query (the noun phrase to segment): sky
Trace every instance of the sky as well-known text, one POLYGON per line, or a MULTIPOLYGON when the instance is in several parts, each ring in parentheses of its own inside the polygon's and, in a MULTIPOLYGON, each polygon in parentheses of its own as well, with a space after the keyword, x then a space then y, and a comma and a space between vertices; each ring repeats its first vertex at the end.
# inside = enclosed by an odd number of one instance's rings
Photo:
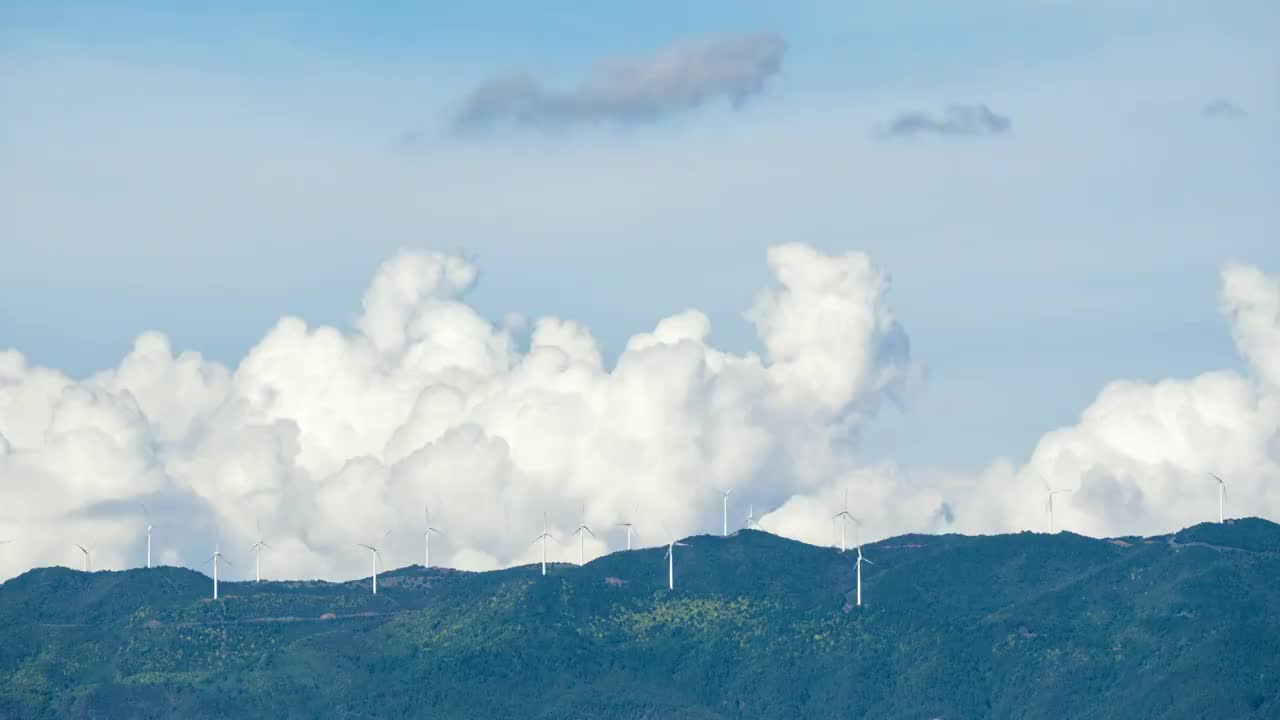
MULTIPOLYGON (((1059 2, 659 2, 636 5, 445 3, 234 2, 197 10, 158 2, 15 2, 0 11, 0 346, 0 535, 27 536, 42 517, 60 530, 30 559, 0 556, 4 577, 40 562, 74 564, 65 532, 102 535, 101 562, 123 566, 136 557, 140 505, 199 515, 172 544, 170 561, 193 564, 213 528, 239 541, 258 531, 246 518, 291 506, 289 562, 320 577, 359 572, 349 544, 379 533, 359 525, 301 530, 359 502, 370 522, 406 527, 443 481, 418 480, 460 462, 521 530, 536 530, 539 509, 611 522, 628 506, 663 516, 673 534, 715 526, 714 486, 737 483, 766 528, 825 543, 833 497, 866 507, 868 534, 932 530, 1003 531, 1043 521, 1036 499, 1005 508, 1053 464, 1053 482, 1075 488, 1078 532, 1160 531, 1194 518, 1175 490, 1199 486, 1228 443, 1209 430, 1152 456, 1138 427, 1167 411, 1169 432, 1206 403, 1235 408, 1213 422, 1255 429, 1232 462, 1257 492, 1237 495, 1241 512, 1275 509, 1274 345, 1264 324, 1280 263, 1280 62, 1270 31, 1280 20, 1275 3, 1059 2), (1106 451, 1075 445, 1113 402, 1134 419, 1106 451), (552 427, 591 440, 556 463, 526 449, 552 427), (697 346, 697 367, 655 365, 643 336, 679 355, 697 346), (533 430, 512 419, 523 406, 569 414, 533 430), (556 346, 576 371, 553 372, 538 351, 556 346), (454 422, 410 433, 427 409, 454 422), (458 393, 437 409, 434 391, 443 384, 458 393)), ((455 514, 469 528, 439 557, 475 569, 519 562, 526 548, 455 514)))

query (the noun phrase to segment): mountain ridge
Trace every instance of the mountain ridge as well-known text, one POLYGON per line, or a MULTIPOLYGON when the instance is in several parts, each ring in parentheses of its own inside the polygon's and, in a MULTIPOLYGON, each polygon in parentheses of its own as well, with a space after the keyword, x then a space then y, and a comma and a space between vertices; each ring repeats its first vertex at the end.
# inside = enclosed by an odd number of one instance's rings
POLYGON ((1091 538, 1073 534, 903 535, 864 545, 863 607, 853 602, 855 555, 751 530, 686 538, 675 550, 675 591, 667 590, 666 546, 609 553, 581 566, 556 563, 543 578, 538 563, 482 573, 412 565, 379 574, 379 594, 370 594, 368 580, 220 582, 220 599, 210 600, 211 578, 195 570, 168 567, 87 573, 62 567, 31 570, 0 585, 0 615, 8 640, 0 651, 0 717, 315 717, 443 716, 448 717, 753 718, 762 717, 984 717, 1017 718, 1273 717, 1280 713, 1280 525, 1249 517, 1224 524, 1206 523, 1152 538, 1091 538))
MULTIPOLYGON (((1029 530, 1007 533, 982 534, 944 533, 937 534, 905 533, 862 544, 865 549, 881 548, 894 549, 923 545, 913 541, 947 539, 977 539, 1019 537, 1069 537, 1098 542, 1151 542, 1199 538, 1203 532, 1211 534, 1221 524, 1214 522, 1203 522, 1177 531, 1148 536, 1120 536, 1096 538, 1064 530, 1050 534, 1029 530)), ((56 565, 29 569, 0 583, 0 587, 30 575, 50 571, 62 571, 94 576, 100 575, 142 573, 160 570, 184 570, 211 583, 211 575, 187 566, 156 565, 151 568, 101 569, 87 572, 68 566, 56 565)), ((1280 552, 1280 524, 1256 517, 1227 519, 1222 525, 1233 527, 1265 528, 1275 532, 1249 544, 1237 546, 1206 544, 1220 548, 1259 552, 1280 552)), ((477 574, 540 569, 540 563, 534 562, 499 569, 474 571, 435 565, 427 568, 417 563, 379 571, 379 583, 403 573, 421 572, 425 569, 435 572, 477 574)), ((817 545, 756 529, 742 528, 727 536, 705 533, 683 537, 678 542, 700 539, 715 541, 747 534, 758 534, 818 550, 839 550, 833 546, 817 545)), ((573 562, 547 561, 548 572, 587 568, 614 555, 652 551, 665 552, 664 545, 614 550, 591 559, 581 566, 573 562)), ((341 586, 367 584, 368 575, 345 580, 327 580, 318 578, 266 579, 261 583, 341 586)), ((220 587, 256 583, 251 579, 231 580, 223 578, 219 580, 220 587)), ((851 542, 847 552, 855 552, 854 546, 851 542)))

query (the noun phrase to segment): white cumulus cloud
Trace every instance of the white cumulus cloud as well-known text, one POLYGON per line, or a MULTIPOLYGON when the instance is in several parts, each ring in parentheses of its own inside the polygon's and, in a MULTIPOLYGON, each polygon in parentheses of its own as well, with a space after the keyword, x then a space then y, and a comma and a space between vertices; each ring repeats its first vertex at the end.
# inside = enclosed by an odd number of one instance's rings
MULTIPOLYGON (((731 355, 708 345, 710 321, 695 309, 661 320, 651 332, 635 335, 612 368, 605 366, 599 344, 587 329, 567 319, 539 318, 523 347, 511 334, 512 321, 490 322, 463 302, 478 270, 462 257, 406 251, 385 262, 373 278, 351 330, 308 326, 299 318, 284 318, 231 370, 191 352, 176 355, 165 336, 144 333, 118 367, 78 381, 46 368, 31 367, 16 350, 0 354, 0 533, 21 541, 0 560, 5 576, 42 564, 79 564, 73 542, 94 546, 96 567, 131 567, 141 560, 145 506, 155 523, 156 556, 198 566, 218 540, 231 557, 257 540, 257 522, 274 548, 263 563, 269 575, 296 577, 348 577, 363 574, 368 562, 357 545, 394 532, 382 545, 389 565, 418 563, 423 506, 431 503, 433 523, 444 528, 432 561, 476 569, 533 561, 544 511, 560 537, 584 519, 598 531, 587 543, 590 556, 607 551, 617 520, 630 519, 648 540, 703 530, 715 513, 716 488, 735 486, 739 495, 776 505, 849 463, 849 445, 886 395, 901 391, 915 376, 906 336, 886 306, 887 278, 861 253, 826 256, 802 244, 772 247, 767 260, 777 284, 761 292, 749 315, 759 331, 763 354, 731 355)), ((565 546, 558 559, 574 559, 576 551, 565 546)))
MULTIPOLYGON (((848 489, 853 513, 861 517, 863 538, 903 533, 952 531, 982 533, 1048 529, 1045 485, 1072 491, 1053 500, 1056 527, 1094 536, 1161 533, 1217 518, 1218 485, 1209 472, 1228 481, 1228 515, 1276 518, 1280 513, 1280 292, 1280 280, 1249 266, 1229 262, 1222 271, 1221 309, 1248 369, 1245 375, 1231 370, 1211 371, 1190 379, 1169 378, 1154 383, 1119 379, 1104 387, 1076 424, 1043 434, 1026 463, 1000 458, 975 476, 892 466, 850 467, 814 492, 799 494, 762 519, 762 527, 818 543, 829 543, 834 529, 830 520, 848 489)), ((994 387, 991 400, 1016 408, 1016 399, 1003 398, 994 387)))
MULTIPOLYGON (((734 355, 709 346, 710 320, 693 309, 659 320, 650 332, 634 335, 611 368, 589 330, 570 320, 548 317, 531 322, 527 342, 512 334, 525 320, 489 321, 464 302, 478 269, 464 258, 428 252, 402 252, 381 265, 349 331, 282 318, 232 370, 190 352, 177 354, 163 335, 144 333, 119 365, 79 381, 28 363, 18 351, 0 352, 0 537, 19 541, 0 550, 0 575, 8 577, 35 565, 81 565, 76 543, 93 547, 96 568, 124 568, 142 563, 146 512, 155 524, 155 558, 198 567, 217 541, 244 575, 259 521, 271 548, 263 562, 267 577, 355 578, 366 572, 369 560, 357 543, 379 542, 388 566, 421 562, 424 505, 445 534, 433 543, 433 562, 472 570, 536 562, 544 512, 561 540, 584 519, 597 533, 585 543, 589 558, 621 545, 619 521, 630 520, 647 543, 719 528, 720 489, 734 487, 732 525, 740 527, 748 503, 768 530, 816 543, 834 542, 833 516, 848 493, 850 510, 862 520, 850 542, 905 532, 1003 532, 1046 527, 1044 483, 1073 491, 1054 500, 1058 526, 1096 536, 1159 532, 1215 518, 1217 489, 1208 472, 1228 478, 1232 514, 1280 515, 1280 280, 1235 262, 1223 267, 1221 309, 1247 367, 1152 383, 1121 379, 1104 387, 1075 425, 1045 433, 1025 463, 997 457, 979 474, 858 462, 858 433, 883 404, 919 382, 906 333, 888 308, 888 277, 862 252, 828 255, 800 243, 772 246, 766 261, 774 279, 748 311, 763 352, 734 355)), ((555 561, 576 561, 577 549, 569 542, 552 550, 555 561)), ((992 387, 992 402, 1017 403, 992 387)))

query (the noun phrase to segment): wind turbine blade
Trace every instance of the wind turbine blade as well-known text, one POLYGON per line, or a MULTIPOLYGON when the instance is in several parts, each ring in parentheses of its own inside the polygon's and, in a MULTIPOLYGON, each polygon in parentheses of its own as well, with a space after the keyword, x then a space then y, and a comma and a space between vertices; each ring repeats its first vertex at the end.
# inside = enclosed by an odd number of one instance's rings
POLYGON ((1210 477, 1214 478, 1215 480, 1221 484, 1225 484, 1225 483, 1220 477, 1213 473, 1209 473, 1210 477))
POLYGON ((384 539, 390 534, 392 530, 388 529, 382 536, 383 540, 384 539))
POLYGON ((584 529, 586 529, 587 533, 594 537, 594 534, 589 527, 584 526, 584 529))
POLYGON ((376 552, 376 548, 372 546, 365 544, 357 544, 357 546, 365 548, 376 552))

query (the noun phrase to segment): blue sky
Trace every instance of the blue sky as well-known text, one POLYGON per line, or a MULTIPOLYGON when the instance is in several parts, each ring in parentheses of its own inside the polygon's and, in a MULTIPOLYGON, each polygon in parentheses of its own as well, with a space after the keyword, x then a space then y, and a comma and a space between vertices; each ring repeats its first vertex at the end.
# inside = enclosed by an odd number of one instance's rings
POLYGON ((181 346, 232 364, 283 314, 344 325, 377 264, 403 245, 474 253, 485 275, 472 300, 488 315, 552 313, 585 322, 612 353, 663 316, 693 306, 711 315, 715 341, 732 350, 750 349, 755 340, 741 313, 767 278, 763 248, 784 240, 868 252, 894 276, 893 302, 929 380, 903 413, 884 416, 867 439, 867 453, 911 463, 972 467, 1001 454, 1022 456, 1044 431, 1069 423, 1111 379, 1180 376, 1240 364, 1217 312, 1218 267, 1230 257, 1280 270, 1280 58, 1273 42, 1280 9, 1274 2, 1203 3, 1011 1, 867 3, 416 3, 242 2, 196 11, 158 2, 17 2, 0 13, 0 264, 0 344, 78 376, 114 365, 142 330, 164 330, 181 346), (537 73, 548 86, 569 87, 595 62, 619 55, 642 57, 674 41, 763 30, 777 32, 788 44, 781 70, 741 112, 715 104, 634 127, 457 139, 441 131, 468 93, 486 79, 518 67, 537 73), (950 103, 984 104, 1011 119, 1013 131, 1000 137, 933 137, 889 143, 873 130, 903 111, 938 113, 950 103), (1243 109, 1236 117, 1207 116, 1203 106, 1221 98, 1243 109))

